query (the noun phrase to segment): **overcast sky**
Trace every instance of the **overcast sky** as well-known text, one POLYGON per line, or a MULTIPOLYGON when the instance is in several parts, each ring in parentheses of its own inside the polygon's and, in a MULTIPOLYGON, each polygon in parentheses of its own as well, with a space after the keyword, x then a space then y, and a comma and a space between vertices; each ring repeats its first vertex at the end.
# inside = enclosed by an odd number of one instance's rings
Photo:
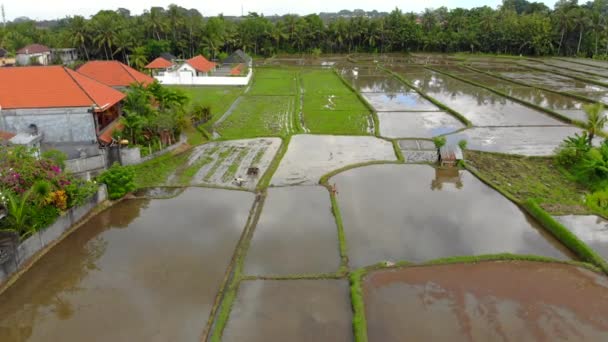
MULTIPOLYGON (((375 1, 365 0, 309 0, 291 1, 269 0, 217 0, 213 1, 205 0, 170 0, 166 1, 152 0, 52 0, 48 1, 32 0, 0 0, 0 4, 4 3, 7 20, 25 16, 35 19, 54 19, 78 14, 79 15, 89 16, 103 9, 115 9, 122 7, 129 9, 132 14, 139 14, 152 6, 159 6, 166 7, 170 4, 175 3, 186 8, 194 8, 198 10, 205 16, 212 16, 221 13, 228 15, 241 15, 241 4, 246 15, 247 11, 262 13, 267 15, 293 13, 304 14, 323 12, 336 12, 342 9, 357 9, 385 11, 389 11, 398 6, 404 11, 420 12, 427 8, 437 8, 443 6, 450 8, 459 7, 471 8, 486 5, 494 8, 501 3, 501 0, 443 0, 406 1, 379 0, 375 1)), ((540 0, 552 8, 556 0, 540 0)))

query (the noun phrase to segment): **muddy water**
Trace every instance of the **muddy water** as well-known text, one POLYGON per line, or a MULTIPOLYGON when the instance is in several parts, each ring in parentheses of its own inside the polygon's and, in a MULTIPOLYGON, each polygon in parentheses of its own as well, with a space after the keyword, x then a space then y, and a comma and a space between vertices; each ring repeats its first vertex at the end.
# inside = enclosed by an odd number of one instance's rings
POLYGON ((594 250, 606 260, 608 260, 608 220, 602 218, 594 215, 569 215, 565 216, 556 216, 555 218, 576 235, 580 239, 589 245, 594 250))
POLYGON ((331 206, 328 189, 320 186, 304 186, 300 187, 269 188, 262 213, 254 233, 245 263, 245 275, 284 275, 330 273, 338 270, 340 262, 336 223, 331 211, 331 206))
POLYGON ((436 169, 425 165, 374 165, 346 171, 330 179, 330 183, 337 183, 338 200, 342 216, 351 266, 359 267, 376 263, 385 260, 418 262, 443 257, 461 255, 474 255, 506 252, 522 254, 534 254, 566 259, 572 258, 565 249, 512 203, 465 171, 436 169))
POLYGON ((581 129, 571 126, 559 126, 555 127, 488 127, 472 128, 453 134, 447 136, 448 142, 457 143, 464 138, 468 143, 468 148, 475 150, 491 152, 498 152, 531 156, 547 156, 555 154, 556 149, 564 139, 577 133, 582 133, 581 129))
POLYGON ((369 342, 417 341, 607 341, 608 336, 608 281, 605 276, 568 265, 526 262, 484 262, 476 264, 460 264, 409 268, 371 273, 364 282, 364 291, 369 342))
POLYGON ((0 336, 1 341, 196 341, 203 329, 229 262, 245 224, 253 199, 251 193, 206 189, 188 189, 176 198, 167 200, 133 200, 120 203, 92 219, 52 250, 0 297, 0 336))
POLYGON ((222 341, 246 341, 250 342, 285 341, 353 341, 351 319, 352 315, 349 298, 349 289, 347 280, 308 280, 262 281, 242 281, 222 341))
POLYGON ((427 94, 463 115, 475 125, 480 126, 506 126, 529 125, 563 125, 563 123, 543 113, 497 95, 483 88, 474 86, 442 74, 430 70, 422 77, 411 75, 403 75, 427 94))
POLYGON ((558 73, 567 76, 579 77, 585 79, 591 79, 596 81, 608 83, 608 76, 604 76, 586 73, 584 69, 586 66, 582 66, 584 72, 574 70, 577 66, 576 64, 574 68, 570 67, 570 69, 566 69, 562 67, 536 63, 532 62, 522 62, 522 64, 531 66, 535 68, 545 70, 545 71, 558 73))
POLYGON ((429 138, 436 136, 453 132, 465 127, 461 122, 451 115, 445 112, 378 112, 380 127, 380 135, 384 137, 393 138, 404 138, 408 137, 429 138))

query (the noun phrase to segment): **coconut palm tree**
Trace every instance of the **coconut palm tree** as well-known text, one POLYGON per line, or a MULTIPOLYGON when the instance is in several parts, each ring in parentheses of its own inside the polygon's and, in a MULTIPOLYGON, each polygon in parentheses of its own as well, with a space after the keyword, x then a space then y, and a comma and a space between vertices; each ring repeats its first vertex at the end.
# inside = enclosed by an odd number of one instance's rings
POLYGON ((604 106, 600 102, 595 104, 591 104, 584 107, 587 117, 587 121, 585 124, 585 129, 588 134, 588 142, 589 146, 592 146, 593 139, 597 133, 603 131, 604 128, 608 119, 608 118, 604 112, 604 106))

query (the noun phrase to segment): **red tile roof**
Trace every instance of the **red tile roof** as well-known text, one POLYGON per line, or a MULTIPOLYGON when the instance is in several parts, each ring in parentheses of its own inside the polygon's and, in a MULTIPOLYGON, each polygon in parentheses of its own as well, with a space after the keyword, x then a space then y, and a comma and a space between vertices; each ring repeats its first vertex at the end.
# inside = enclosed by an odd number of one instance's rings
POLYGON ((201 55, 198 55, 186 61, 186 63, 193 67, 196 70, 200 72, 208 72, 214 69, 217 63, 211 62, 201 55))
POLYGON ((50 52, 50 49, 46 46, 39 44, 31 44, 22 48, 17 51, 17 54, 36 54, 41 53, 50 52))
POLYGON ((173 63, 161 57, 158 57, 147 65, 144 67, 147 69, 165 69, 170 67, 173 66, 173 63))
POLYGON ((124 128, 124 124, 121 123, 119 118, 108 125, 98 137, 98 139, 102 142, 106 144, 108 144, 112 142, 112 138, 113 132, 117 130, 121 130, 124 128))
POLYGON ((237 66, 231 69, 230 74, 230 75, 235 76, 236 76, 240 75, 243 69, 244 65, 242 64, 238 64, 237 66))
POLYGON ((114 87, 126 87, 134 83, 140 83, 147 85, 153 82, 153 78, 138 71, 118 61, 90 61, 81 66, 77 71, 104 84, 114 87))
POLYGON ((28 67, 12 67, 0 68, 0 107, 4 109, 37 108, 78 107, 109 107, 122 100, 126 96, 118 91, 62 66, 32 66, 28 67))

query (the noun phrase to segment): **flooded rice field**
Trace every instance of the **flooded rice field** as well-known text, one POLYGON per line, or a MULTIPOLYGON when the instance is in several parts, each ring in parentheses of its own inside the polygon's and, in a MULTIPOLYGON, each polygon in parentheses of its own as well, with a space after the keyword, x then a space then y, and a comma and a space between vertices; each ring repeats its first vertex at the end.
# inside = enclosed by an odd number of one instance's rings
POLYGON ((588 82, 581 81, 570 77, 560 75, 550 72, 542 72, 538 71, 532 72, 506 72, 500 73, 503 77, 529 85, 536 86, 553 90, 572 93, 603 93, 608 91, 608 88, 604 87, 588 82))
POLYGON ((405 268, 372 272, 364 280, 364 297, 368 327, 369 342, 416 341, 603 341, 608 340, 608 282, 605 277, 587 270, 568 265, 528 262, 484 262, 473 264, 461 264, 405 268))
POLYGON ((255 189, 260 178, 266 171, 281 144, 281 138, 260 138, 256 139, 249 139, 218 142, 213 142, 196 147, 190 156, 186 167, 192 168, 196 171, 190 183, 197 185, 209 185, 231 187, 239 187, 251 190, 255 189), (248 168, 258 168, 257 175, 247 175, 248 168), (234 182, 235 178, 240 178, 245 181, 240 186, 234 182))
POLYGON ((405 74, 403 76, 428 95, 463 115, 476 126, 514 126, 537 125, 563 125, 563 123, 546 114, 500 96, 486 89, 472 85, 440 73, 428 70, 422 77, 405 74))
POLYGON ((466 127, 462 123, 453 116, 445 112, 378 112, 378 116, 380 124, 380 135, 389 138, 431 138, 435 136, 451 133, 466 127))
POLYGON ((288 149, 272 179, 271 185, 276 186, 311 184, 317 184, 322 176, 330 172, 348 165, 373 161, 395 161, 396 157, 392 143, 375 137, 357 136, 306 135, 294 135, 289 144, 288 149))
POLYGON ((193 341, 198 339, 206 322, 232 255, 243 230, 255 195, 246 192, 205 189, 189 189, 174 199, 162 200, 132 200, 122 202, 96 216, 50 251, 0 297, 0 334, 2 342, 23 341, 88 341, 92 339, 103 341, 193 341))
POLYGON ((552 127, 476 127, 455 133, 447 136, 448 141, 455 143, 463 139, 467 140, 469 149, 488 152, 497 152, 530 156, 547 156, 555 154, 556 149, 564 139, 577 133, 582 133, 581 129, 572 126, 552 127))
POLYGON ((376 76, 364 76, 350 77, 348 78, 354 88, 361 93, 383 93, 394 94, 407 92, 411 91, 408 87, 396 78, 388 77, 385 75, 378 75, 376 76))
POLYGON ((249 341, 253 342, 280 341, 352 341, 352 316, 349 295, 348 280, 288 280, 284 281, 262 280, 241 282, 236 302, 233 305, 231 316, 225 329, 222 341, 229 342, 249 341))
POLYGON ((351 267, 360 267, 386 260, 418 262, 449 256, 486 254, 507 252, 511 253, 543 255, 567 260, 572 256, 552 237, 511 202, 467 172, 454 169, 438 169, 425 165, 373 165, 347 171, 331 178, 330 183, 335 183, 338 191, 337 197, 342 216, 351 267))
POLYGON ((435 111, 440 110, 434 104, 427 100, 415 91, 412 90, 400 93, 364 93, 363 96, 372 106, 377 112, 390 111, 435 111))
POLYGON ((336 223, 332 213, 330 199, 328 190, 321 186, 300 186, 296 187, 273 188, 269 189, 262 213, 254 232, 246 258, 245 267, 245 275, 286 275, 332 273, 338 270, 340 262, 336 223))
POLYGON ((603 258, 608 261, 608 220, 594 215, 567 215, 565 216, 556 216, 554 217, 579 238, 599 254, 603 258))

